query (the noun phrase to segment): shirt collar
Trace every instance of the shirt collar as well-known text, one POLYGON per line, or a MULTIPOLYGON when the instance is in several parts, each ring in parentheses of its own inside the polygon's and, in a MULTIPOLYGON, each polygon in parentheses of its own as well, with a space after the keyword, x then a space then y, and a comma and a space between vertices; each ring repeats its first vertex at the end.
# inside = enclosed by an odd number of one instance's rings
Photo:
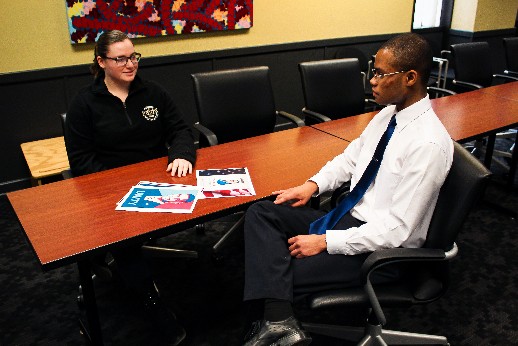
POLYGON ((428 94, 426 96, 417 102, 402 110, 397 113, 394 106, 394 111, 396 115, 397 129, 399 131, 403 130, 405 126, 414 120, 418 118, 432 107, 428 94))

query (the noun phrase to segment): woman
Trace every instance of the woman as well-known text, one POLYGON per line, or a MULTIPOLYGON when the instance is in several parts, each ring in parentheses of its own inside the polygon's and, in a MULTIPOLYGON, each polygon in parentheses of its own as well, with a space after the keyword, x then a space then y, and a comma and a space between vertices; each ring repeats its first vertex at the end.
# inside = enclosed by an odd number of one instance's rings
MULTIPOLYGON (((135 51, 133 44, 126 34, 117 30, 105 32, 100 36, 95 46, 93 63, 91 70, 95 77, 93 84, 81 90, 72 102, 67 113, 65 128, 65 139, 72 175, 78 176, 168 155, 168 163, 166 169, 171 175, 180 177, 191 174, 196 157, 194 142, 190 128, 184 120, 169 94, 157 84, 143 80, 137 76, 138 65, 141 55, 135 51)), ((172 345, 180 343, 185 337, 185 331, 177 322, 173 313, 168 310, 160 300, 149 270, 142 256, 140 246, 111 250, 120 274, 127 285, 142 301, 153 322, 172 345)))

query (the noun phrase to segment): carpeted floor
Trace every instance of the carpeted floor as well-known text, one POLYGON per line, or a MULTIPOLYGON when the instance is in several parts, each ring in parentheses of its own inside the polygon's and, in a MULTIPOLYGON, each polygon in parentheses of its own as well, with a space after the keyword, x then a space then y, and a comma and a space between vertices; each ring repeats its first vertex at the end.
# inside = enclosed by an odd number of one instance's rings
MULTIPOLYGON (((501 175, 496 175, 484 198, 471 213, 457 241, 460 251, 459 256, 451 263, 452 285, 446 296, 434 303, 405 310, 387 310, 388 328, 417 332, 446 335, 452 345, 518 345, 518 305, 518 263, 516 253, 518 246, 518 233, 517 220, 500 208, 518 212, 518 177, 512 188, 503 184, 501 175)), ((11 210, 5 196, 0 196, 0 345, 81 345, 85 342, 79 331, 78 318, 83 315, 76 302, 78 287, 77 267, 71 265, 45 273, 41 271, 11 210)), ((199 234, 191 230, 159 240, 174 247, 199 250, 199 259, 151 259, 156 280, 165 301, 175 307, 188 332, 188 338, 182 345, 239 345, 242 322, 243 253, 238 238, 221 262, 212 261, 211 246, 231 223, 232 217, 208 224, 206 234, 199 234)), ((156 345, 148 320, 143 317, 139 307, 116 278, 111 282, 95 282, 105 343, 109 345, 156 345)), ((314 345, 346 345, 339 341, 315 337, 314 345)))

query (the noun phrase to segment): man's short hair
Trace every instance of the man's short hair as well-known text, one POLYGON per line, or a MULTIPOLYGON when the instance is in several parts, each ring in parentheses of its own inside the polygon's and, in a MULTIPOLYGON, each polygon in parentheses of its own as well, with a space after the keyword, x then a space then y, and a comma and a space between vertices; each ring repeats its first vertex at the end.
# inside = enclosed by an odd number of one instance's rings
POLYGON ((433 61, 433 55, 431 47, 427 40, 415 33, 408 33, 396 36, 390 39, 381 46, 379 50, 386 49, 391 51, 394 57, 394 63, 396 68, 401 71, 416 70, 421 76, 421 82, 423 86, 426 86, 431 72, 433 61))

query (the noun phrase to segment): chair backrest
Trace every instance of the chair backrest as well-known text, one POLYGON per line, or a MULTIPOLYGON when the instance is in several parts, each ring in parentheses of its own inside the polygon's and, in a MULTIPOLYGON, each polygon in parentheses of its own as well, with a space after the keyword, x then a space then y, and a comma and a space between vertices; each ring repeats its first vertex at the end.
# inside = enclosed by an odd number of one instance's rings
POLYGON ((506 62, 507 70, 518 72, 518 37, 511 37, 509 38, 504 38, 503 41, 504 46, 505 50, 506 62))
POLYGON ((486 42, 470 42, 470 43, 451 44, 451 50, 454 62, 455 78, 457 80, 481 85, 485 87, 490 86, 492 82, 492 71, 491 54, 489 44, 486 42))
POLYGON ((365 109, 365 97, 362 76, 358 59, 354 58, 336 59, 299 63, 299 69, 301 76, 306 109, 322 114, 332 119, 337 119, 353 115, 364 113, 365 109))
POLYGON ((269 73, 269 68, 265 66, 227 70, 193 74, 195 97, 200 123, 215 133, 220 144, 236 140, 273 132, 276 121, 275 103, 269 73))
POLYGON ((60 118, 63 134, 65 136, 66 136, 65 132, 66 130, 66 126, 65 128, 66 122, 66 113, 62 113, 60 114, 60 118))
POLYGON ((454 142, 454 154, 452 166, 448 175, 440 191, 438 199, 432 219, 429 228, 426 242, 424 247, 431 248, 439 248, 448 251, 452 248, 454 242, 461 227, 473 205, 482 194, 492 173, 479 161, 458 143, 454 142))
POLYGON ((334 55, 334 59, 353 58, 354 58, 358 59, 360 67, 360 70, 366 73, 368 72, 369 64, 369 62, 366 56, 360 49, 353 47, 341 47, 336 51, 334 55))

